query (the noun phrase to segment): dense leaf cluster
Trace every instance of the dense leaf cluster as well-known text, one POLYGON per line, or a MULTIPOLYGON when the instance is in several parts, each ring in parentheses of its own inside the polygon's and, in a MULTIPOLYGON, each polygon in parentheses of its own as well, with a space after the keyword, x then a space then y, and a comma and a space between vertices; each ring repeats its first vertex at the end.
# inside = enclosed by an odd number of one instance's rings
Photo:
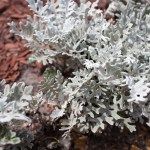
MULTIPOLYGON (((28 17, 26 24, 20 23, 18 27, 15 23, 11 23, 12 31, 27 41, 27 45, 36 53, 30 58, 31 60, 42 61, 44 65, 50 65, 60 64, 60 66, 64 66, 67 68, 56 67, 56 71, 50 72, 46 77, 42 87, 43 93, 43 98, 50 102, 58 103, 49 117, 54 121, 64 116, 60 121, 62 125, 61 130, 70 131, 74 128, 76 128, 81 132, 101 132, 108 124, 117 126, 122 128, 127 127, 131 132, 136 130, 135 126, 135 122, 139 121, 143 124, 143 118, 146 118, 146 124, 150 127, 150 33, 150 17, 149 13, 150 9, 149 5, 144 6, 140 4, 129 3, 123 7, 115 24, 105 20, 101 11, 95 9, 97 2, 93 3, 81 1, 80 7, 74 1, 70 0, 47 1, 45 6, 41 0, 27 0, 30 8, 34 13, 33 17, 28 17), (62 71, 64 69, 71 69, 70 76, 66 78, 62 71)), ((30 87, 21 88, 23 94, 16 106, 21 105, 20 109, 26 105, 31 98, 30 95, 30 87)), ((16 116, 14 112, 12 117, 6 118, 7 120, 16 119, 23 119, 21 114, 16 116)), ((9 95, 10 86, 9 90, 5 90, 4 94, 9 95)), ((8 100, 8 98, 3 97, 2 101, 8 100)), ((16 99, 12 100, 16 105, 16 99)))

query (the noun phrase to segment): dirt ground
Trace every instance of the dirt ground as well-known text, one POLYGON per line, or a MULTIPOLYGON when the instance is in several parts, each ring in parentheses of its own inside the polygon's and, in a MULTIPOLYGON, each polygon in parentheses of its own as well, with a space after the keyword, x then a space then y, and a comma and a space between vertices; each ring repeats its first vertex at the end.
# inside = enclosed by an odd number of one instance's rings
MULTIPOLYGON (((17 22, 22 20, 26 18, 27 14, 31 14, 31 12, 28 8, 25 0, 0 0, 0 80, 5 79, 9 83, 16 81, 23 81, 29 84, 36 85, 41 79, 41 75, 42 65, 38 63, 28 64, 27 60, 31 53, 28 49, 24 47, 24 41, 20 38, 9 32, 10 29, 8 25, 12 20, 17 22)), ((114 127, 109 127, 100 135, 86 134, 84 135, 76 133, 72 133, 72 139, 71 146, 70 150, 150 150, 150 130, 147 126, 137 125, 137 131, 133 133, 128 133, 130 132, 125 130, 121 132, 118 128, 114 127)), ((48 149, 46 148, 39 148, 46 141, 41 140, 40 136, 47 136, 48 132, 50 134, 53 132, 55 137, 58 131, 51 131, 53 128, 46 128, 46 130, 43 130, 42 135, 38 135, 35 139, 33 143, 34 145, 32 149, 36 150, 39 149, 48 149)), ((60 149, 62 148, 57 148, 60 149)))

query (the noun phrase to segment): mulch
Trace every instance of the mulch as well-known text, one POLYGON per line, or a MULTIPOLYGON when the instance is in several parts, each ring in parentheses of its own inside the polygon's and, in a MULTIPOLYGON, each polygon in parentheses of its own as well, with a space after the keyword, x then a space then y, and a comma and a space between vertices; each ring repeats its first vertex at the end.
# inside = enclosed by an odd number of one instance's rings
POLYGON ((3 79, 4 79, 8 82, 13 82, 20 78, 24 69, 24 68, 28 68, 32 66, 34 68, 41 67, 40 65, 36 63, 37 64, 28 65, 28 57, 30 56, 31 52, 24 46, 25 42, 20 37, 16 36, 12 33, 10 33, 10 28, 8 24, 9 23, 13 21, 16 22, 22 21, 22 20, 26 19, 27 15, 30 15, 31 13, 27 6, 27 2, 24 0, 0 0, 0 80, 3 79))

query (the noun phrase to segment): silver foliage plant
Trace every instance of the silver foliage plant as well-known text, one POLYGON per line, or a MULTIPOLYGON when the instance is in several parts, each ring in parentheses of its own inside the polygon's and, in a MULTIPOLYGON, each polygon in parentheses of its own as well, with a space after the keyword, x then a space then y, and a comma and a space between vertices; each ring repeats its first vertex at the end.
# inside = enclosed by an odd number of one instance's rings
POLYGON ((18 83, 14 83, 11 87, 8 83, 7 85, 3 79, 0 83, 0 145, 12 144, 16 144, 20 143, 20 138, 15 135, 17 134, 13 131, 13 127, 15 130, 19 124, 24 124, 22 123, 27 122, 31 123, 31 122, 30 118, 27 117, 25 113, 29 110, 34 108, 36 105, 38 101, 37 102, 38 98, 40 103, 40 94, 38 94, 35 96, 31 96, 32 94, 32 86, 25 86, 25 83, 20 82, 18 83))
POLYGON ((34 13, 33 17, 29 16, 25 24, 20 22, 19 26, 14 23, 11 23, 12 32, 20 36, 27 41, 27 45, 36 53, 29 59, 33 60, 42 61, 44 65, 55 63, 60 56, 68 56, 71 62, 66 65, 68 68, 72 63, 76 61, 79 67, 77 67, 69 78, 64 78, 59 69, 55 75, 56 79, 48 78, 45 80, 47 92, 45 95, 46 99, 50 101, 54 101, 58 104, 50 116, 54 121, 65 115, 61 121, 62 125, 62 129, 60 130, 70 131, 74 128, 78 128, 82 132, 86 132, 91 131, 95 133, 100 132, 109 124, 124 128, 124 127, 128 128, 131 132, 136 130, 134 123, 137 121, 144 122, 143 117, 146 117, 146 124, 150 127, 150 17, 149 13, 150 9, 149 4, 145 5, 135 4, 131 2, 124 6, 115 24, 105 20, 101 11, 95 9, 97 1, 92 4, 83 0, 82 1, 79 7, 73 0, 65 0, 49 1, 44 5, 41 0, 27 0, 30 8, 34 13))

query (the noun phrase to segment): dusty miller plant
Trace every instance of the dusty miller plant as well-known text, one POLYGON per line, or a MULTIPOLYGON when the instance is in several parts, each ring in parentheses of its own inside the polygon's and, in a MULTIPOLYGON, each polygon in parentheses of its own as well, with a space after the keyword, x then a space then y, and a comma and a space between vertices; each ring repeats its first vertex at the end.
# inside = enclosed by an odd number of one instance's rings
POLYGON ((47 76, 43 85, 44 97, 49 102, 56 102, 57 104, 53 112, 49 114, 51 119, 54 121, 62 117, 60 121, 62 125, 61 130, 64 130, 68 132, 76 128, 81 132, 86 132, 91 131, 95 133, 100 132, 109 124, 124 128, 124 127, 128 128, 131 132, 136 130, 135 126, 135 122, 144 122, 143 118, 146 118, 146 124, 150 127, 150 33, 150 17, 149 13, 150 9, 149 4, 145 6, 131 2, 122 8, 121 12, 115 24, 105 20, 101 11, 95 9, 96 2, 92 4, 82 0, 79 7, 74 1, 70 0, 47 1, 45 6, 41 0, 27 0, 29 4, 29 7, 34 13, 33 17, 28 16, 26 23, 21 23, 18 25, 12 22, 11 24, 12 32, 20 36, 27 41, 27 46, 34 51, 34 55, 29 59, 43 62, 44 65, 57 63, 59 58, 67 58, 66 65, 65 63, 66 68, 72 67, 73 70, 67 78, 58 70, 50 77, 47 76))
POLYGON ((39 94, 35 96, 32 95, 32 86, 25 86, 25 83, 20 82, 18 83, 14 83, 11 87, 8 83, 7 85, 4 80, 0 82, 0 146, 2 146, 8 144, 16 144, 20 143, 20 137, 17 136, 15 131, 18 131, 15 129, 17 129, 26 122, 31 123, 31 119, 26 116, 26 112, 31 109, 35 109, 33 108, 37 107, 37 102, 40 102, 40 96, 39 94))

